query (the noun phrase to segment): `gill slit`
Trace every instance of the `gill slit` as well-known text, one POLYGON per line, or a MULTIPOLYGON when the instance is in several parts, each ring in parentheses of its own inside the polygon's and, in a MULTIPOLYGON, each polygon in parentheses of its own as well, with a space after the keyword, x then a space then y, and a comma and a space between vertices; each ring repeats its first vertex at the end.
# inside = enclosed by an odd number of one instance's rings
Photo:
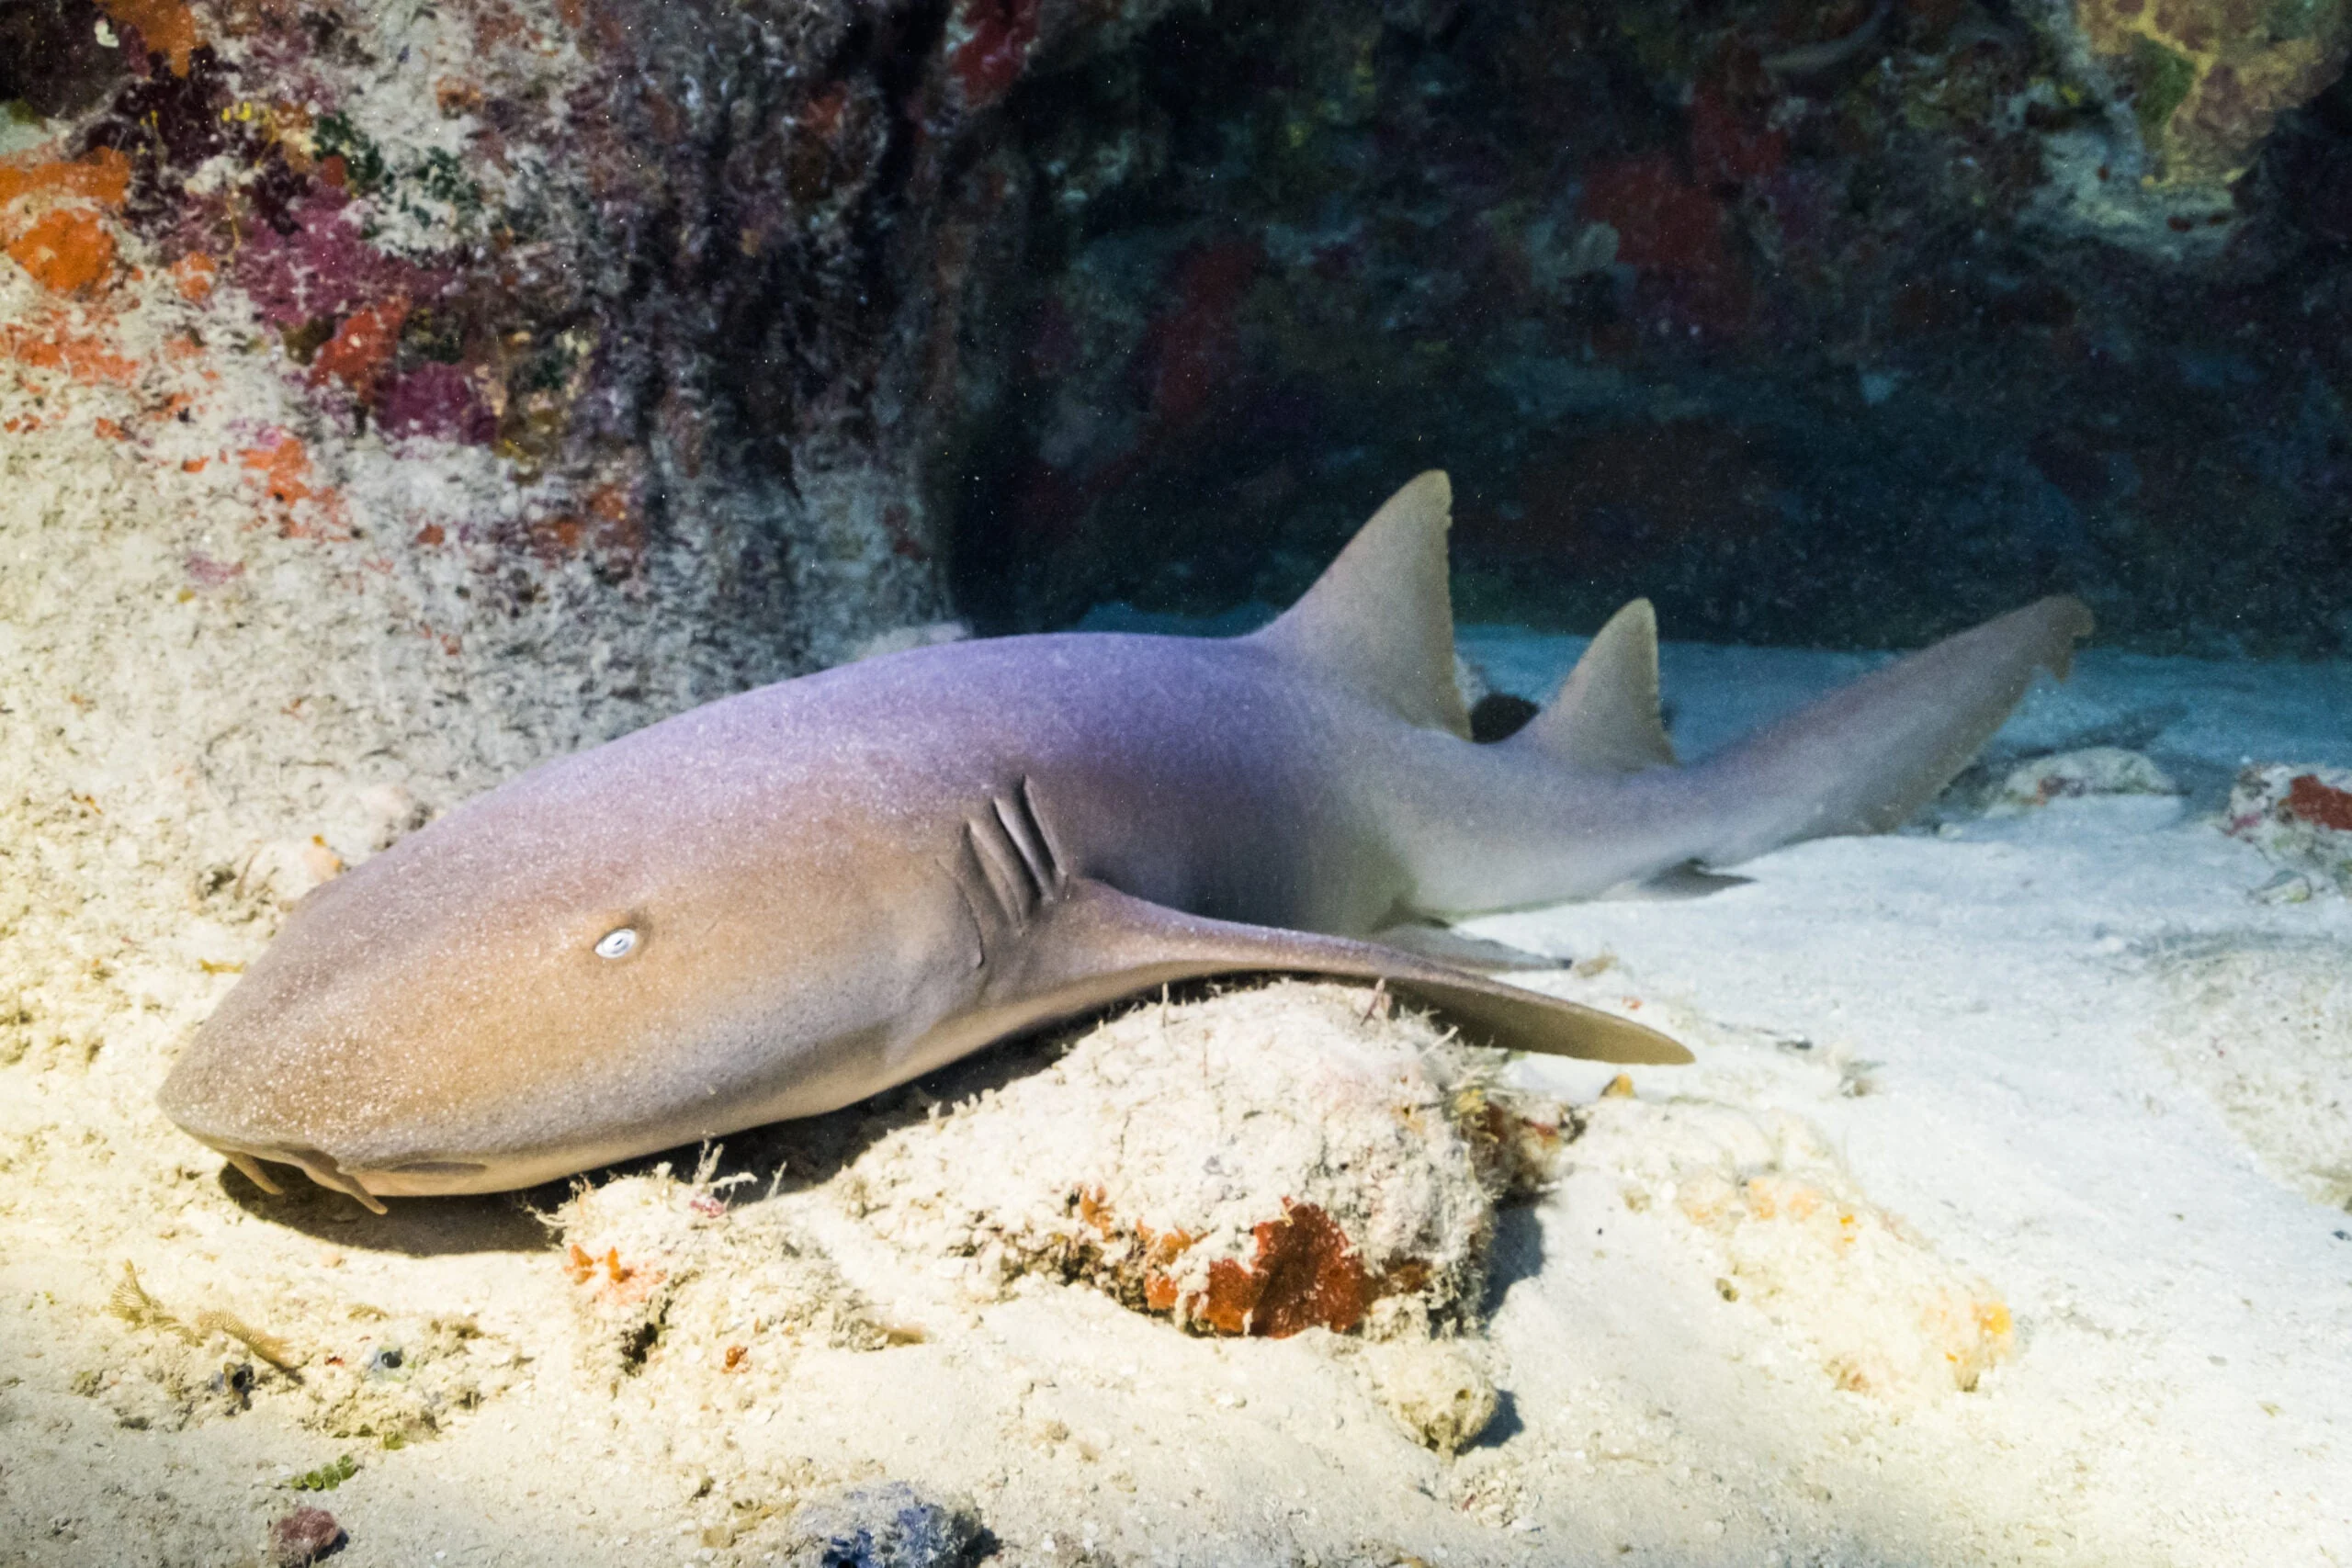
POLYGON ((1023 930, 1040 908, 1057 900, 1066 890, 1067 877, 1057 841, 1038 809, 1033 782, 1024 774, 1008 793, 990 796, 986 812, 976 812, 964 823, 966 847, 1006 922, 1017 931, 1023 930))

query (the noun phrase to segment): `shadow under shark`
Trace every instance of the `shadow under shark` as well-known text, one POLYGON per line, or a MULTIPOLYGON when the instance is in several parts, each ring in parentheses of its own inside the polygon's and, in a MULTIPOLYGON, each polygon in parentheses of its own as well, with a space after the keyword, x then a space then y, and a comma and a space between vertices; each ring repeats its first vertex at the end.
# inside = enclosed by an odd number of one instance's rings
POLYGON ((2089 613, 2073 598, 2047 599, 1896 662, 1691 767, 1679 766, 1658 716, 1655 616, 1639 600, 1608 623, 1548 708, 1506 742, 1474 745, 1453 673, 1446 477, 1426 473, 1389 500, 1294 608, 1262 631, 1230 640, 1066 633, 922 648, 722 699, 515 778, 314 891, 196 1036, 159 1091, 166 1113, 273 1192, 262 1162, 288 1165, 357 1199, 508 1190, 750 1126, 839 1109, 1001 1039, 1177 980, 1233 972, 1299 972, 1375 979, 1497 1045, 1625 1063, 1683 1063, 1689 1053, 1651 1029, 1363 936, 1410 922, 1577 897, 1691 864, 1720 868, 1802 838, 1890 829, 1937 794, 2002 722, 2041 666, 2063 675, 2089 613))

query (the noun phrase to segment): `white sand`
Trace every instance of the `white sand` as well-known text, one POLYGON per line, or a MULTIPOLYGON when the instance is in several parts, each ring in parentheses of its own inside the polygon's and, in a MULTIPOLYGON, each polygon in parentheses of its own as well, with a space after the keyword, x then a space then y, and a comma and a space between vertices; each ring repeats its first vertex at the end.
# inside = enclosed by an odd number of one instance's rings
MULTIPOLYGON (((1071 1165, 1143 1180, 1099 1138, 1120 1091, 1115 1056, 1023 1048, 951 1077, 934 1118, 920 1097, 738 1142, 701 1183, 638 1171, 564 1207, 559 1236, 508 1200, 401 1203, 383 1221, 320 1191, 264 1202, 153 1111, 153 1084, 229 977, 198 967, 250 956, 277 916, 192 912, 187 872, 110 817, 14 816, 17 855, 72 853, 93 903, 13 913, 12 942, 40 936, 40 967, 12 973, 79 1007, 118 998, 56 1041, 30 1023, 0 1080, 0 1563, 258 1562, 268 1521, 304 1501, 334 1510, 359 1564, 758 1562, 793 1549, 793 1506, 840 1483, 894 1478, 973 1499, 1010 1563, 2301 1563, 2352 1560, 2352 1219, 2336 1207, 2352 1152, 2352 903, 2250 901, 2274 868, 2210 822, 2240 758, 2352 764, 2352 671, 2089 656, 2075 688, 2038 696, 1999 743, 2002 757, 2109 743, 2148 752, 2189 795, 2077 798, 1907 836, 1804 845, 1743 868, 1750 882, 1700 900, 1604 902, 1487 919, 1478 933, 1586 961, 1531 982, 1625 1008, 1691 1042, 1698 1066, 1637 1073, 1634 1099, 1598 1099, 1607 1070, 1523 1060, 1509 1077, 1587 1107, 1549 1195, 1495 1213, 1489 1314, 1461 1337, 1196 1338, 1096 1289, 1100 1272, 1005 1267, 1071 1165), (1399 1412, 1477 1399, 1501 1391, 1483 1438, 1451 1459, 1417 1441, 1399 1412), (107 1315, 125 1262, 186 1331, 107 1315), (209 1312, 279 1338, 300 1381, 275 1371, 209 1312), (56 968, 75 941, 85 962, 137 971, 74 990, 56 968), (287 1483, 346 1453, 357 1472, 322 1495, 287 1483)), ((1843 656, 1671 648, 1668 693, 1690 752, 1856 668, 1843 656)), ((1299 1031, 1295 1067, 1238 1070, 1204 1099, 1166 1089, 1169 1127, 1242 1089, 1288 1109, 1340 1058, 1299 1031)), ((1534 691, 1576 645, 1474 628, 1464 643, 1498 684, 1534 691)), ((1243 996, 1200 1005, 1186 1028, 1247 1032, 1269 1003, 1243 996)), ((1410 1223, 1481 1212, 1443 1186, 1405 1192, 1410 1223)), ((1423 1060, 1408 1025, 1373 1023, 1366 1051, 1423 1060)), ((1416 1122, 1429 1168, 1454 1159, 1445 1129, 1416 1122)), ((1392 1108, 1451 1103, 1442 1072, 1392 1108)))

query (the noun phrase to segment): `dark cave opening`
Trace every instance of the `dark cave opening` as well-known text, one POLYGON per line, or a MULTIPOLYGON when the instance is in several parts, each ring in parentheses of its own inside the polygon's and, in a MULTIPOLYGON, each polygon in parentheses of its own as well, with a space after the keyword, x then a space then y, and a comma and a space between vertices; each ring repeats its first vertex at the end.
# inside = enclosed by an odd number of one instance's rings
POLYGON ((1024 271, 1004 293, 1005 388, 966 437, 954 470, 952 586, 960 609, 990 631, 1062 626, 1106 601, 1195 616, 1290 599, 1390 488, 1430 465, 1454 474, 1456 592, 1463 617, 1587 630, 1628 596, 1653 596, 1670 637, 1854 647, 1910 644, 2056 589, 2090 597, 2110 644, 2174 650, 2325 655, 2352 637, 2337 332, 2312 332, 2308 311, 2352 318, 2333 207, 2310 197, 2344 144, 2330 96, 2291 118, 2243 186, 2227 237, 2186 256, 2097 242, 2050 216, 2051 167, 2081 113, 2018 114, 2006 130, 1918 113, 1929 92, 2033 104, 2061 65, 2013 16, 1905 12, 1882 30, 1874 71, 1793 82, 1761 63, 1792 29, 1841 37, 1838 6, 1795 21, 1758 6, 1724 6, 1653 37, 1601 6, 1567 0, 1508 10, 1221 6, 1162 19, 1127 52, 1023 82, 1007 104, 1005 134, 1031 175, 1024 271))

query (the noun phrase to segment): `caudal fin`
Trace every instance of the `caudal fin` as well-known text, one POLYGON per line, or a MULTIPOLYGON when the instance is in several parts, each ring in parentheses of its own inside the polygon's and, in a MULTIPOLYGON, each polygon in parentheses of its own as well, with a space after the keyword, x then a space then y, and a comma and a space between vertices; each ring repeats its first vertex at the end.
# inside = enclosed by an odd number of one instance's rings
POLYGON ((2088 607, 2071 596, 2052 596, 1947 639, 1847 686, 1741 740, 1692 769, 1691 784, 1713 808, 1707 815, 1720 829, 1695 854, 1708 865, 1729 865, 1790 842, 1823 836, 1881 832, 1897 827, 1935 796, 1962 770, 2016 707, 2039 668, 2065 678, 2075 642, 2094 626, 2088 607))

